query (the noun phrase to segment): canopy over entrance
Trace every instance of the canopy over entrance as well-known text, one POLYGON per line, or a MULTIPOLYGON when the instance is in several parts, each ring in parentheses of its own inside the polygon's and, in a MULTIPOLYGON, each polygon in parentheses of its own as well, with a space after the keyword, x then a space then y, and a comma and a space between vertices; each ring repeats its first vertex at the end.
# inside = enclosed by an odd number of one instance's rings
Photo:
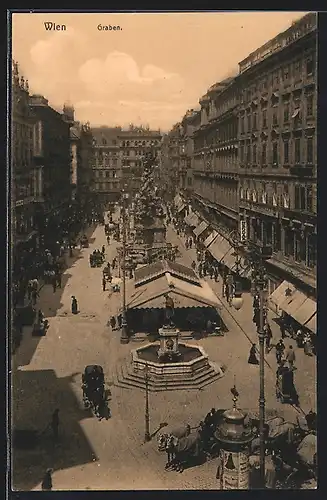
POLYGON ((165 320, 166 296, 168 295, 174 302, 174 312, 173 323, 182 331, 205 331, 208 320, 222 327, 222 322, 219 314, 222 304, 210 287, 204 280, 200 280, 192 269, 177 263, 164 260, 143 267, 135 272, 135 287, 127 293, 126 301, 127 309, 127 321, 133 331, 157 332, 165 320))

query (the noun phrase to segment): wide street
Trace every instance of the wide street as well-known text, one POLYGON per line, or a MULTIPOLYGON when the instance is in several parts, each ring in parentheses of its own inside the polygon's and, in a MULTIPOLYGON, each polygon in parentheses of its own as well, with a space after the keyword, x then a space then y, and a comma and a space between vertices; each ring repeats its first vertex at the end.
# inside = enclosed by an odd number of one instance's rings
MULTIPOLYGON (((53 490, 89 490, 188 489, 217 489, 215 460, 180 473, 164 471, 166 456, 158 452, 156 438, 144 445, 144 391, 136 389, 123 389, 114 385, 116 369, 138 344, 120 345, 119 331, 112 331, 107 325, 110 315, 116 315, 121 305, 121 294, 102 291, 102 269, 89 267, 89 254, 106 243, 103 226, 95 228, 89 249, 75 250, 79 256, 64 275, 63 288, 54 292, 48 284, 41 289, 39 304, 51 324, 47 335, 36 341, 25 327, 23 342, 13 360, 13 427, 17 429, 33 429, 41 433, 40 445, 33 450, 13 450, 13 487, 17 490, 40 490, 40 482, 47 467, 53 467, 53 490), (104 369, 106 382, 110 386, 112 397, 110 403, 112 418, 100 421, 82 406, 81 376, 87 364, 101 364, 104 369), (59 444, 53 445, 47 427, 55 407, 60 409, 61 433, 59 444), (72 294, 77 297, 80 313, 76 316, 71 314, 70 304, 72 294)), ((185 422, 195 427, 212 407, 227 408, 232 405, 231 389, 235 382, 240 395, 239 404, 240 408, 257 408, 259 391, 259 367, 247 364, 250 342, 255 342, 256 333, 251 318, 250 297, 245 297, 244 309, 240 311, 231 310, 222 298, 222 317, 229 330, 225 337, 215 337, 191 342, 201 344, 209 355, 210 360, 224 363, 228 367, 224 377, 200 391, 183 391, 150 393, 150 422, 152 434, 163 421, 174 426, 185 422)), ((300 396, 301 407, 306 411, 315 407, 315 358, 310 358, 297 349, 295 384, 300 396)), ((287 418, 294 420, 299 411, 290 406, 277 403, 275 395, 275 351, 267 355, 266 376, 266 408, 275 408, 287 418)), ((167 234, 167 240, 179 245, 182 254, 181 261, 188 266, 194 258, 193 250, 185 250, 182 241, 170 227, 167 234)), ((106 244, 106 258, 111 261, 116 254, 117 243, 106 244)), ((213 290, 221 297, 221 283, 212 283, 213 290)), ((274 338, 279 338, 278 327, 271 321, 274 338)), ((127 286, 133 286, 129 280, 127 286)))

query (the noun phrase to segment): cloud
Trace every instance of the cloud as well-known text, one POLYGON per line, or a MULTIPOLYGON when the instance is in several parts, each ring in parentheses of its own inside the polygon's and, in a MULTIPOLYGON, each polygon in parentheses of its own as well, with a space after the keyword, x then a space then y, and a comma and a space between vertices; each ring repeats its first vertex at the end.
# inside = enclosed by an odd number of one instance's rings
POLYGON ((159 67, 152 65, 146 65, 141 69, 135 60, 128 54, 117 51, 112 51, 104 60, 96 59, 91 59, 84 63, 79 69, 79 77, 89 91, 95 91, 101 94, 118 94, 125 98, 130 94, 144 96, 148 95, 151 99, 155 95, 161 96, 165 98, 169 97, 172 93, 180 92, 184 87, 184 82, 180 75, 174 73, 170 73, 159 67))
POLYGON ((66 32, 49 34, 30 48, 30 57, 34 67, 30 83, 32 92, 43 94, 53 106, 60 107, 68 99, 75 105, 76 119, 109 125, 113 124, 146 123, 153 127, 168 126, 179 118, 187 108, 186 87, 184 80, 180 75, 153 64, 146 64, 141 67, 130 54, 119 51, 111 51, 103 58, 88 58, 87 41, 83 33, 71 29, 66 32))

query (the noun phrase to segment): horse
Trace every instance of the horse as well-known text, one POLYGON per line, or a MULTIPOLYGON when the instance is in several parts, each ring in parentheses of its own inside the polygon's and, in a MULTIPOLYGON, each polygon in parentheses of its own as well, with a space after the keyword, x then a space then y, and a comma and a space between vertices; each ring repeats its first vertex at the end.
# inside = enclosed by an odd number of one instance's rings
POLYGON ((198 460, 201 456, 203 451, 202 448, 202 444, 200 436, 198 432, 196 432, 182 438, 177 438, 173 436, 170 436, 167 441, 167 453, 170 452, 173 458, 170 463, 171 468, 179 472, 183 472, 185 463, 189 463, 190 459, 196 459, 198 460))
POLYGON ((158 436, 158 451, 166 451, 167 455, 167 462, 165 468, 168 469, 172 462, 174 457, 170 450, 169 446, 167 445, 169 442, 171 437, 182 438, 187 436, 191 433, 191 428, 189 424, 173 429, 167 433, 160 433, 158 436))

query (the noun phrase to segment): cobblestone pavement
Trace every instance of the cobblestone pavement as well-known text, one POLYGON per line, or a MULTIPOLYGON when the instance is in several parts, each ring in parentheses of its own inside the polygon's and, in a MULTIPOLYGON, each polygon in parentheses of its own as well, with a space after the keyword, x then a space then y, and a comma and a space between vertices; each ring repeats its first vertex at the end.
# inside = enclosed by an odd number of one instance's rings
MULTIPOLYGON (((61 437, 58 444, 53 445, 47 431, 42 436, 40 446, 33 451, 15 451, 13 459, 13 485, 16 490, 38 490, 46 467, 53 467, 53 490, 82 489, 96 490, 181 489, 217 489, 215 460, 187 470, 182 474, 164 471, 166 455, 158 453, 156 439, 144 444, 144 391, 136 389, 123 389, 112 385, 115 368, 121 361, 129 357, 133 344, 121 345, 118 331, 112 332, 107 322, 111 315, 116 314, 121 305, 121 295, 102 291, 102 269, 89 267, 89 256, 94 248, 100 248, 106 242, 103 227, 98 227, 93 234, 94 240, 89 249, 84 249, 81 256, 65 274, 65 288, 60 291, 60 305, 54 317, 50 311, 56 296, 48 285, 41 290, 40 306, 49 313, 50 327, 46 336, 40 339, 30 364, 16 366, 33 338, 25 337, 13 363, 13 421, 15 428, 44 431, 55 408, 60 408, 61 424, 61 437), (111 386, 112 399, 110 403, 112 419, 99 421, 82 407, 81 375, 86 365, 95 363, 103 366, 107 383, 111 386), (72 294, 78 299, 80 314, 75 316, 69 311, 72 294)), ((223 310, 223 318, 230 330, 226 336, 193 342, 203 346, 212 361, 221 361, 228 367, 224 377, 200 391, 180 391, 150 394, 150 423, 153 434, 163 422, 174 425, 186 423, 196 426, 211 408, 228 408, 232 404, 230 391, 235 377, 240 396, 239 405, 244 408, 258 407, 259 375, 258 367, 247 364, 249 340, 231 316, 227 308, 223 310)), ((279 408, 289 418, 294 418, 295 412, 292 408, 276 404, 274 387, 275 379, 273 371, 266 369, 267 408, 279 408)), ((116 252, 117 243, 107 247, 107 258, 111 260, 116 252)), ((182 248, 184 262, 188 266, 192 253, 182 248)), ((169 228, 168 238, 174 241, 179 237, 169 228)), ((243 325, 247 314, 240 312, 239 323, 243 325)), ((300 357, 297 362, 300 368, 300 357)))

